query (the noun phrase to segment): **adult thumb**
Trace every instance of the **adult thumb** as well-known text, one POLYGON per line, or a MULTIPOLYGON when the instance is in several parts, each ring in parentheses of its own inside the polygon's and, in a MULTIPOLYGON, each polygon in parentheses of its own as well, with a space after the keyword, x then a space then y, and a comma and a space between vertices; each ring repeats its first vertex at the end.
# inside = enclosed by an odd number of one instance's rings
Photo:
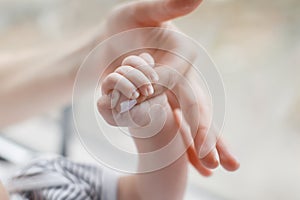
POLYGON ((190 13, 196 9, 200 4, 203 1, 201 0, 148 0, 147 1, 143 1, 135 2, 128 7, 128 9, 132 9, 132 12, 137 21, 146 26, 151 25, 158 25, 163 22, 174 19, 178 17, 186 15, 190 13))

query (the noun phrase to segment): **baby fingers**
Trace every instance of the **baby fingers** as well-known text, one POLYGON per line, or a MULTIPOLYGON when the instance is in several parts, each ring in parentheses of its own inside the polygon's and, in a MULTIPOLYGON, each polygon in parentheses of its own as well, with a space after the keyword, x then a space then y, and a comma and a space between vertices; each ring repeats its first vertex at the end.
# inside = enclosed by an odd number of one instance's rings
POLYGON ((151 55, 147 53, 143 53, 139 55, 141 56, 133 56, 135 55, 129 56, 127 57, 123 60, 122 65, 128 65, 133 67, 139 70, 140 71, 153 82, 157 82, 159 78, 157 73, 154 69, 154 61, 151 55))
POLYGON ((102 93, 106 94, 107 95, 113 90, 117 90, 119 91, 125 96, 130 99, 137 99, 140 95, 140 94, 137 89, 137 88, 132 82, 122 75, 118 73, 114 72, 114 73, 109 74, 103 81, 101 89, 102 89, 102 93))
POLYGON ((122 66, 116 69, 115 72, 120 74, 130 81, 136 88, 139 88, 139 90, 144 96, 148 96, 153 94, 154 92, 154 90, 150 80, 146 77, 146 75, 139 70, 131 66, 130 66, 124 65, 126 66, 122 66))

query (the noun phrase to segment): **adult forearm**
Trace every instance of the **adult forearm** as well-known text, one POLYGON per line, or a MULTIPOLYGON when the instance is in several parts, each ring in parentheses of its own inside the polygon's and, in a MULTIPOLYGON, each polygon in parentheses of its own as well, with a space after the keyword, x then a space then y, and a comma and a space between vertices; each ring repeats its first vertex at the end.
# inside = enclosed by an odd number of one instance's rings
POLYGON ((65 105, 71 101, 72 88, 77 71, 81 63, 90 50, 94 47, 101 37, 97 36, 97 42, 95 32, 86 35, 79 39, 73 40, 68 42, 40 52, 25 55, 18 58, 8 58, 4 61, 0 62, 0 128, 1 128, 34 115, 39 114, 53 108, 65 105))

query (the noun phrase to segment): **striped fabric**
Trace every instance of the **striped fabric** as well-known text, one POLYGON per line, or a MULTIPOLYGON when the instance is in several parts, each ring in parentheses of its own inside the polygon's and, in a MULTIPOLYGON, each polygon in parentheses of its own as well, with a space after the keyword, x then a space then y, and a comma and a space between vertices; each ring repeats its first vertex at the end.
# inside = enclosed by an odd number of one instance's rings
POLYGON ((30 200, 117 200, 117 184, 118 176, 108 171, 98 167, 84 164, 75 163, 61 157, 49 160, 47 159, 38 160, 24 168, 11 179, 7 187, 11 194, 11 199, 30 200))

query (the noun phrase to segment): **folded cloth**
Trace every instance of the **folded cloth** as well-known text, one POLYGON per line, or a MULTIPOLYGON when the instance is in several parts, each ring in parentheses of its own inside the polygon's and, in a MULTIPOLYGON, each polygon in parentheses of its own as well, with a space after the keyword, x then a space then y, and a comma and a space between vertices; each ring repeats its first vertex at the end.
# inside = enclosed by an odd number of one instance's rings
POLYGON ((60 157, 53 159, 43 159, 37 160, 22 169, 8 182, 7 187, 11 195, 11 199, 30 200, 117 200, 117 186, 118 178, 117 174, 111 172, 103 168, 90 165, 75 163, 64 158, 60 157))

